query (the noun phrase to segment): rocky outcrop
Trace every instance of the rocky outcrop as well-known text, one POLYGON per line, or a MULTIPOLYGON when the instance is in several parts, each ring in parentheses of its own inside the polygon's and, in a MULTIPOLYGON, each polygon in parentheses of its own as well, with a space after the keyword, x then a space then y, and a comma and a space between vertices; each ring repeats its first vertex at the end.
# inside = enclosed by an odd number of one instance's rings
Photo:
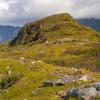
MULTIPOLYGON (((18 36, 13 40, 11 41, 10 45, 24 44, 26 44, 38 41, 39 42, 45 42, 47 39, 47 37, 46 37, 44 32, 38 28, 37 27, 36 33, 34 29, 34 31, 31 30, 31 28, 26 28, 26 29, 24 28, 28 26, 26 24, 26 26, 22 28, 19 32, 18 36)), ((34 28, 35 30, 34 26, 35 27, 34 25, 32 28, 33 29, 34 28)))
POLYGON ((95 100, 93 99, 97 96, 97 92, 95 88, 93 87, 89 87, 87 88, 79 89, 78 94, 78 96, 79 100, 95 100))
MULTIPOLYGON (((17 37, 11 41, 10 45, 25 44, 38 41, 39 42, 45 42, 47 39, 47 34, 44 33, 46 33, 52 31, 50 32, 54 31, 52 29, 53 27, 58 25, 59 24, 68 22, 72 21, 70 22, 75 22, 75 21, 69 14, 65 13, 63 14, 56 14, 42 19, 35 22, 27 23, 24 27, 23 26, 19 32, 17 37)), ((54 29, 55 31, 55 28, 54 29)))
POLYGON ((73 96, 77 98, 77 100, 96 100, 94 99, 98 96, 100 96, 100 88, 99 90, 100 86, 100 82, 95 82, 97 83, 94 83, 90 85, 86 86, 82 86, 78 88, 74 88, 69 90, 61 91, 60 90, 57 94, 61 97, 65 99, 63 100, 65 100, 66 97, 66 100, 67 100, 67 97, 68 99, 71 95, 73 98, 73 96))

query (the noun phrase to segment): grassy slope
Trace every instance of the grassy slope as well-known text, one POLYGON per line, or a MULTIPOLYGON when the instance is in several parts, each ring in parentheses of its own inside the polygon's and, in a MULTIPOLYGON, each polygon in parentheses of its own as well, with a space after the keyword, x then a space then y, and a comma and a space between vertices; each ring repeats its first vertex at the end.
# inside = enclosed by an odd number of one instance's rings
MULTIPOLYGON (((63 17, 61 16, 52 22, 52 17, 45 18, 34 23, 25 24, 27 25, 21 29, 25 31, 26 31, 29 26, 30 29, 31 25, 42 23, 42 26, 43 24, 42 30, 46 32, 47 35, 49 35, 48 41, 54 41, 57 39, 65 38, 66 35, 68 37, 67 38, 84 40, 85 39, 89 39, 89 43, 80 44, 80 40, 76 45, 74 42, 63 44, 51 45, 39 44, 31 45, 33 44, 23 45, 19 45, 12 47, 8 47, 8 44, 2 45, 0 47, 0 73, 1 71, 4 75, 5 74, 6 68, 7 65, 11 65, 12 73, 21 72, 23 76, 18 82, 7 90, 1 90, 0 92, 0 96, 1 100, 22 100, 26 98, 28 100, 57 100, 58 98, 57 94, 56 94, 59 90, 63 90, 79 86, 82 84, 89 84, 87 83, 71 83, 64 86, 58 87, 47 87, 40 90, 35 94, 31 94, 33 93, 31 92, 36 90, 41 86, 44 79, 54 79, 58 78, 55 74, 55 73, 68 74, 72 74, 74 73, 72 69, 74 67, 81 68, 85 68, 87 73, 91 74, 94 77, 99 81, 100 79, 100 63, 99 61, 100 57, 100 53, 99 40, 98 33, 88 28, 81 26, 71 18, 69 20, 69 16, 67 19, 67 22, 62 23, 62 19, 64 21, 66 18, 64 13, 63 17), (25 57, 27 61, 23 64, 19 62, 19 57, 25 57), (30 68, 30 63, 36 59, 36 63, 35 67, 30 68), (44 62, 38 62, 39 60, 44 62)), ((70 100, 75 100, 71 98, 70 100)))
MULTIPOLYGON (((92 70, 96 69, 94 68, 93 67, 98 65, 99 68, 99 55, 100 52, 98 46, 92 44, 80 45, 76 45, 69 43, 67 44, 52 46, 53 45, 48 46, 43 45, 45 44, 40 44, 29 46, 31 45, 12 47, 14 48, 10 48, 6 46, 2 46, 0 50, 0 72, 6 73, 5 72, 5 66, 10 65, 13 73, 18 72, 22 72, 23 76, 23 78, 10 88, 8 90, 10 91, 5 90, 0 92, 0 96, 2 99, 3 100, 21 100, 25 98, 26 98, 29 100, 55 100, 59 97, 55 94, 60 90, 62 90, 74 87, 80 86, 81 85, 77 83, 75 84, 73 83, 65 85, 66 86, 56 87, 48 87, 38 91, 37 94, 32 94, 32 91, 38 90, 36 89, 40 86, 41 86, 44 79, 54 79, 58 78, 55 76, 57 75, 53 76, 51 74, 53 71, 54 73, 56 68, 61 68, 61 73, 63 73, 72 74, 73 72, 71 69, 71 67, 85 67, 88 69, 92 70), (31 61, 32 61, 34 60, 39 61, 37 60, 41 60, 44 62, 37 62, 36 67, 31 69, 27 66, 29 66, 31 61), (27 60, 25 64, 24 65, 19 62, 19 59, 21 56, 25 57, 27 60), (63 65, 65 69, 62 69, 61 65, 62 67, 63 65)), ((92 72, 92 73, 97 79, 98 80, 100 79, 100 75, 98 71, 98 73, 92 72)))

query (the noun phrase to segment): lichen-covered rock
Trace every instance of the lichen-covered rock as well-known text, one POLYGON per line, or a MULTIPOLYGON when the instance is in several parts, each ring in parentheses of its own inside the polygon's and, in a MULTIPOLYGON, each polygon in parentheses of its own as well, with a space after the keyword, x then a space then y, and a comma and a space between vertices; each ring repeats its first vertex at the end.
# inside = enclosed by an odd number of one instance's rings
POLYGON ((44 81, 43 84, 45 87, 51 86, 55 86, 55 81, 47 80, 48 81, 44 81))
POLYGON ((93 86, 97 91, 100 91, 100 82, 96 82, 98 83, 94 83, 93 86))
POLYGON ((64 83, 62 79, 58 79, 55 83, 57 86, 61 86, 65 84, 64 83))
POLYGON ((57 94, 61 97, 63 98, 67 96, 68 95, 68 91, 59 91, 57 94))
POLYGON ((96 89, 93 87, 87 87, 89 88, 85 88, 79 89, 78 94, 79 100, 82 100, 80 99, 85 100, 94 100, 95 96, 96 98, 97 93, 96 89))
POLYGON ((73 89, 69 90, 69 94, 68 92, 69 96, 78 96, 79 89, 77 87, 76 89, 73 89))

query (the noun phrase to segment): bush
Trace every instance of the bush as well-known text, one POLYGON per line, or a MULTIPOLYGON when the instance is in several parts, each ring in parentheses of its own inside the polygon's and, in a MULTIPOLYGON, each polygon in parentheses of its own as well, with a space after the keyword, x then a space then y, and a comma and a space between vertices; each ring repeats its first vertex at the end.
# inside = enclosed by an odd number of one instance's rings
POLYGON ((7 89, 16 83, 22 76, 21 74, 17 74, 9 76, 8 76, 5 78, 1 79, 0 84, 0 89, 7 89))

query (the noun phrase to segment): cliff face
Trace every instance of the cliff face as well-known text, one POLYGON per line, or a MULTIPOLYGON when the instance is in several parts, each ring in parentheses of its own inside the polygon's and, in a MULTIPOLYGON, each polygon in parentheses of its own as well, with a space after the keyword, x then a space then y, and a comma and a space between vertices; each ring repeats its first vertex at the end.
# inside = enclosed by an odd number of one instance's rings
POLYGON ((97 40, 97 33, 93 30, 92 30, 89 28, 81 26, 81 25, 68 14, 67 13, 64 13, 60 14, 56 14, 39 20, 34 22, 28 23, 23 27, 22 28, 19 32, 17 37, 12 41, 11 41, 10 45, 24 44, 33 43, 38 42, 36 43, 44 42, 48 40, 49 41, 54 41, 61 38, 73 38, 71 39, 75 38, 78 39, 78 40, 83 38, 84 39, 88 39, 97 40))
POLYGON ((14 44, 26 44, 31 42, 40 41, 38 40, 42 41, 46 39, 46 38, 43 31, 41 30, 39 25, 35 25, 37 26, 33 25, 35 26, 25 25, 19 32, 17 37, 11 42, 12 46, 14 44))

